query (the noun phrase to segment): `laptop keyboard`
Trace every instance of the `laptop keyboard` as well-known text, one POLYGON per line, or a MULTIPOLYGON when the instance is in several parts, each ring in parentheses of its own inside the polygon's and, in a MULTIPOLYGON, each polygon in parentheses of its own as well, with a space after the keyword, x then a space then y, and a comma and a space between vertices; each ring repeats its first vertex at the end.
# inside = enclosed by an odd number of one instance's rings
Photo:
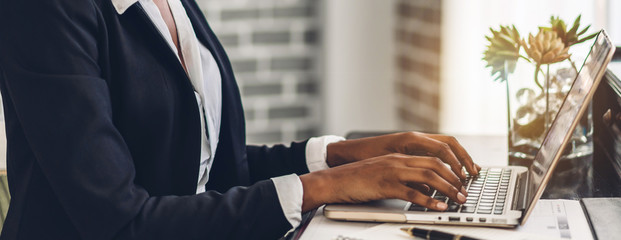
MULTIPOLYGON (((511 169, 493 168, 485 168, 480 170, 478 176, 470 176, 468 173, 464 185, 468 191, 467 201, 461 205, 451 200, 438 191, 434 191, 431 196, 435 199, 447 203, 448 207, 445 212, 459 212, 463 213, 492 214, 498 215, 503 214, 510 181, 511 169)), ((426 208, 420 205, 412 204, 409 209, 412 211, 421 211, 436 212, 436 210, 426 208)))

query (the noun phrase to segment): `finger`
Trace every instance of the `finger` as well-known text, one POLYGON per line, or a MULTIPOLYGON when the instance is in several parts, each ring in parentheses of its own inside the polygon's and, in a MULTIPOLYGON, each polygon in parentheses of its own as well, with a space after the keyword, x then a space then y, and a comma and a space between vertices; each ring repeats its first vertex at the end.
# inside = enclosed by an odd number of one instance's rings
POLYGON ((407 167, 418 168, 422 168, 431 169, 439 175, 458 189, 462 188, 463 183, 455 173, 448 168, 446 166, 441 160, 435 157, 413 157, 411 156, 403 160, 407 167))
POLYGON ((400 185, 402 186, 395 188, 395 197, 427 208, 439 211, 443 211, 447 209, 448 205, 444 202, 435 199, 416 190, 411 188, 404 185, 400 185))
POLYGON ((410 183, 405 184, 409 187, 419 191, 424 194, 426 195, 430 195, 432 193, 431 189, 428 184, 410 183))
POLYGON ((469 173, 473 175, 478 175, 478 170, 475 165, 471 157, 464 148, 455 137, 449 136, 440 135, 436 135, 430 134, 429 137, 447 143, 451 148, 453 152, 459 160, 466 168, 469 173))
POLYGON ((444 162, 450 165, 454 173, 461 178, 465 179, 466 177, 462 169, 462 165, 453 152, 451 148, 448 144, 432 138, 424 136, 420 136, 418 140, 408 142, 408 149, 423 149, 429 152, 434 156, 440 158, 444 162))
POLYGON ((454 186, 441 177, 434 171, 430 169, 420 168, 404 168, 397 172, 397 177, 403 182, 407 182, 422 183, 426 184, 439 191, 450 198, 454 201, 459 203, 463 203, 466 201, 466 197, 454 186))
POLYGON ((459 160, 466 168, 469 173, 474 175, 478 174, 478 169, 473 165, 475 165, 471 157, 464 148, 455 137, 435 134, 427 134, 427 136, 433 139, 446 143, 450 146, 452 150, 455 155, 459 160))

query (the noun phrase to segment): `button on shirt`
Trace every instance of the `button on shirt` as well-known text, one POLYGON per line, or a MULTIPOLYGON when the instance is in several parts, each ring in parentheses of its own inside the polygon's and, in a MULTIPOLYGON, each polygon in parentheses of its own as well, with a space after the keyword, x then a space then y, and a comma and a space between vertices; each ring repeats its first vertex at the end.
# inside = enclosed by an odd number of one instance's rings
MULTIPOLYGON (((174 18, 183 59, 186 65, 187 73, 194 88, 200 114, 202 131, 200 163, 196 194, 205 192, 205 186, 209 178, 209 172, 213 163, 213 158, 217 149, 221 120, 222 94, 221 77, 218 65, 210 51, 198 41, 191 23, 180 0, 168 0, 169 7, 174 18)), ((277 192, 278 198, 284 214, 293 227, 298 226, 301 221, 301 211, 303 192, 301 181, 297 175, 293 174, 284 176, 272 178, 277 192)), ((176 56, 180 56, 159 10, 152 0, 111 0, 118 14, 123 14, 129 7, 137 3, 142 7, 176 56)), ((306 156, 307 166, 311 172, 328 168, 325 161, 327 144, 344 140, 344 138, 335 136, 324 136, 309 139, 306 149, 306 156)))

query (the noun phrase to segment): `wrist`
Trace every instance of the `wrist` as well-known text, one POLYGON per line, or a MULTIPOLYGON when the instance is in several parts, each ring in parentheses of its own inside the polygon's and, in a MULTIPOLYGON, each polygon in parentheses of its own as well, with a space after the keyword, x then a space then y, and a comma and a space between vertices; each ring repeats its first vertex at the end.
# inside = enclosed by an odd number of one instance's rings
POLYGON ((327 150, 326 158, 326 162, 329 167, 333 167, 345 164, 347 163, 346 159, 343 155, 344 152, 346 152, 345 147, 347 141, 339 141, 341 142, 336 142, 328 144, 326 148, 327 150))
POLYGON ((299 176, 301 182, 303 187, 303 193, 302 212, 306 212, 316 208, 324 204, 332 202, 330 197, 332 191, 330 191, 329 187, 331 184, 329 178, 325 175, 324 171, 315 172, 306 174, 299 176))

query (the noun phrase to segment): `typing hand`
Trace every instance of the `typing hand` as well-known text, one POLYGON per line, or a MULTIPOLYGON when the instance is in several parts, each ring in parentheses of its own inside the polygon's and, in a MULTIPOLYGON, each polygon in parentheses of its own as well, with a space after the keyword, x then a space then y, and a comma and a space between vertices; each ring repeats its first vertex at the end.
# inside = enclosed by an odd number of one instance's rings
POLYGON ((466 151, 454 137, 435 134, 430 134, 415 132, 404 132, 398 133, 366 138, 350 140, 333 143, 328 145, 327 158, 327 164, 332 167, 392 153, 398 153, 415 156, 429 156, 436 157, 449 164, 454 173, 463 180, 466 176, 462 169, 463 166, 472 175, 477 175, 480 167, 473 163, 472 159, 466 151))
POLYGON ((443 161, 435 157, 425 156, 416 156, 395 153, 358 161, 328 169, 307 174, 300 176, 304 190, 302 210, 307 211, 327 203, 350 203, 365 202, 374 200, 395 198, 405 200, 432 209, 442 211, 448 208, 446 204, 430 197, 425 194, 429 186, 441 192, 457 203, 465 203, 467 194, 456 174, 444 165, 443 161))

